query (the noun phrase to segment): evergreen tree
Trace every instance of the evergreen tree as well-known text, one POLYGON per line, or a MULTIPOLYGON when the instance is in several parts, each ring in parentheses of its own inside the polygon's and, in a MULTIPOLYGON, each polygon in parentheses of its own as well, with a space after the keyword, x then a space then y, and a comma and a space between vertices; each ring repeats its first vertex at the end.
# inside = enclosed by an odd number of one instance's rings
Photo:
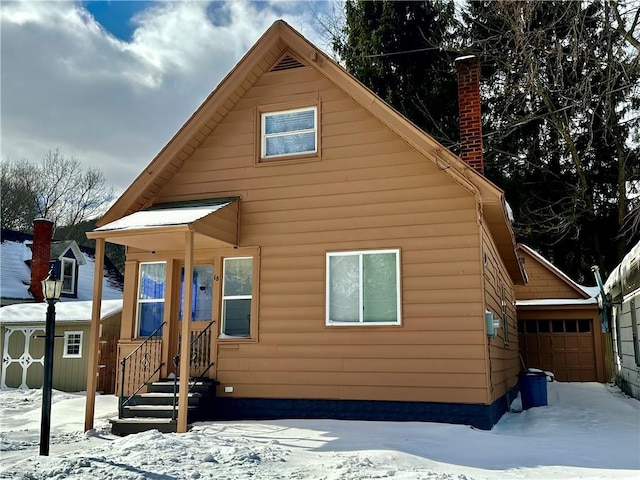
POLYGON ((459 137, 457 103, 457 88, 453 62, 456 53, 449 50, 452 42, 455 22, 453 0, 414 1, 410 2, 394 1, 363 1, 347 0, 345 5, 346 21, 342 37, 335 37, 333 44, 335 50, 345 62, 347 70, 397 110, 447 147, 456 147, 459 137))
POLYGON ((637 53, 630 48, 619 29, 614 28, 609 4, 594 0, 579 2, 470 2, 465 18, 469 35, 468 50, 482 57, 484 86, 486 174, 505 190, 515 212, 518 239, 540 250, 558 266, 580 281, 591 282, 590 265, 597 264, 609 272, 637 236, 625 228, 625 218, 629 211, 628 190, 638 172, 638 145, 631 140, 638 132, 638 124, 632 120, 638 103, 639 70, 637 53))

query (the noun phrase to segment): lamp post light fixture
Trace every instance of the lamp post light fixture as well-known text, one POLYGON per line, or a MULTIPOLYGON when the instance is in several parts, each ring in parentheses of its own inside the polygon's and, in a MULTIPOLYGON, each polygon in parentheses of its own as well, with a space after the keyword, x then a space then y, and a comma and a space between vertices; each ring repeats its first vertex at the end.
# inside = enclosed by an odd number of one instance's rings
POLYGON ((54 304, 59 300, 62 290, 63 280, 56 280, 50 272, 47 278, 42 281, 42 289, 44 297, 48 305, 46 317, 45 340, 44 365, 44 373, 42 397, 41 429, 40 436, 40 455, 49 456, 50 423, 51 421, 51 407, 53 364, 55 324, 55 308, 54 304))

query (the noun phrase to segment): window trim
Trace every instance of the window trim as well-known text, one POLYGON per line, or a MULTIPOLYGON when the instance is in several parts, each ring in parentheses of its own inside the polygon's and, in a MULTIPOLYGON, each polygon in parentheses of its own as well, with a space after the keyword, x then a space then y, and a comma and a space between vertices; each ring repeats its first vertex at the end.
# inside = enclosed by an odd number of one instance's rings
MULTIPOLYGON (((169 268, 169 263, 166 261, 144 261, 138 263, 137 270, 136 306, 135 309, 135 325, 134 338, 139 339, 149 338, 148 337, 140 335, 140 303, 163 303, 165 306, 165 315, 166 313, 167 291, 167 287, 169 268), (165 282, 164 295, 162 299, 141 299, 140 296, 142 266, 149 264, 165 264, 165 282)), ((164 322, 164 318, 163 318, 161 323, 164 322)), ((157 337, 161 338, 162 334, 157 337)))
POLYGON ((83 331, 64 331, 64 337, 63 358, 82 358, 82 353, 83 331), (76 343, 70 344, 69 342, 71 335, 79 335, 79 342, 77 345, 76 343), (70 346, 74 346, 78 345, 78 354, 70 354, 68 350, 70 346))
POLYGON ((325 325, 329 327, 337 326, 342 327, 348 326, 353 327, 368 326, 366 327, 387 326, 398 326, 402 325, 401 267, 400 249, 376 249, 374 250, 364 250, 333 252, 326 252, 325 267, 325 325), (393 252, 396 256, 396 312, 397 320, 393 322, 365 322, 363 316, 362 310, 364 292, 362 287, 363 283, 362 266, 362 256, 368 254, 385 254, 393 252), (340 256, 352 256, 359 255, 359 322, 343 322, 330 320, 330 283, 331 279, 330 266, 330 258, 340 256))
POLYGON ((269 160, 292 157, 316 155, 318 151, 318 109, 316 105, 282 110, 266 111, 260 111, 260 160, 269 160), (291 113, 304 112, 306 111, 313 111, 314 119, 314 126, 312 129, 290 130, 290 131, 273 134, 269 134, 265 133, 265 125, 267 117, 291 113), (314 133, 314 149, 300 152, 295 152, 272 155, 266 155, 266 144, 268 138, 274 138, 305 133, 314 133))
POLYGON ((219 312, 220 324, 219 339, 238 341, 239 340, 252 340, 257 337, 256 326, 256 311, 255 307, 256 289, 256 256, 248 255, 240 255, 238 256, 232 256, 222 257, 221 262, 221 286, 219 312), (252 274, 251 295, 235 295, 225 296, 225 284, 226 260, 239 260, 241 259, 252 259, 252 274), (225 300, 244 300, 249 299, 251 302, 249 328, 249 334, 245 336, 243 335, 230 335, 225 333, 225 300))
POLYGON ((297 95, 298 100, 255 106, 254 111, 254 166, 259 167, 264 167, 301 162, 302 163, 321 160, 322 153, 322 112, 320 96, 318 92, 311 92, 307 94, 297 95), (272 114, 295 110, 311 109, 316 108, 316 148, 315 152, 309 153, 297 153, 293 154, 263 157, 262 118, 264 114, 272 114))
POLYGON ((76 268, 77 262, 75 258, 61 257, 60 274, 60 278, 63 282, 64 287, 64 282, 65 274, 64 276, 65 263, 71 264, 71 289, 69 290, 62 289, 62 293, 67 294, 76 294, 76 268))

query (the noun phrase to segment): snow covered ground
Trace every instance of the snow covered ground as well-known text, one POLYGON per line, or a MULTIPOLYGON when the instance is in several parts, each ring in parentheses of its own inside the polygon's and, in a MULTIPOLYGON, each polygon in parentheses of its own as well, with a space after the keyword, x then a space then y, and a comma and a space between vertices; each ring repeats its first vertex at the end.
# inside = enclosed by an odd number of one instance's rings
MULTIPOLYGON (((549 383, 549 406, 535 408, 519 413, 507 413, 492 431, 481 431, 466 426, 428 423, 405 423, 316 420, 293 420, 199 423, 187 434, 161 434, 156 431, 121 438, 110 435, 107 419, 116 415, 117 399, 112 396, 99 396, 96 403, 96 430, 83 434, 84 395, 54 392, 52 412, 51 456, 39 458, 40 390, 0 390, 0 478, 21 479, 229 479, 275 479, 354 480, 391 478, 402 480, 558 479, 640 479, 640 402, 625 396, 613 387, 594 383, 555 383, 549 383)), ((520 407, 517 399, 511 409, 520 407)))

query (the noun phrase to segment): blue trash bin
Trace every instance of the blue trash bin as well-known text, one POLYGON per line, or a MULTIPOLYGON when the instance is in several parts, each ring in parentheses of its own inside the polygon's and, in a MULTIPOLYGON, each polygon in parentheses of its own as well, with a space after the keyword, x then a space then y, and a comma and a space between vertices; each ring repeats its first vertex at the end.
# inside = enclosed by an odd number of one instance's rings
POLYGON ((521 396, 522 406, 524 410, 535 407, 548 405, 547 388, 547 375, 541 372, 527 372, 519 374, 519 385, 521 396))

